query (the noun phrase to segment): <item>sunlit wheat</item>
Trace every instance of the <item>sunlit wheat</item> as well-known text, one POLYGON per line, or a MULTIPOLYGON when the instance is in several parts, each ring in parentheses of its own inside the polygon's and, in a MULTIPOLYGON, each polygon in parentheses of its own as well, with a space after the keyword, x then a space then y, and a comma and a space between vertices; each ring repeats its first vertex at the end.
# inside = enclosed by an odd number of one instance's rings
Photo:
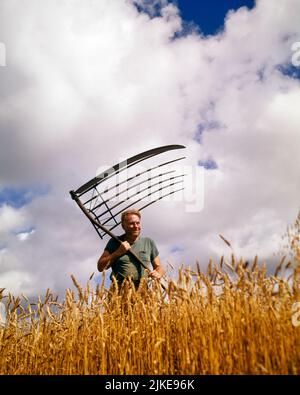
POLYGON ((0 374, 279 374, 300 374, 300 329, 292 324, 292 306, 297 300, 299 285, 296 278, 286 279, 280 276, 284 267, 282 259, 273 276, 267 274, 265 265, 259 263, 257 257, 249 265, 232 257, 229 264, 223 257, 218 265, 210 261, 206 274, 200 271, 199 265, 197 272, 184 267, 179 270, 178 279, 166 281, 166 291, 157 283, 143 284, 137 292, 132 284, 128 284, 121 290, 105 289, 104 283, 93 290, 89 283, 83 289, 72 275, 76 291, 67 288, 64 299, 60 304, 50 291, 34 305, 26 297, 2 296, 7 309, 7 323, 0 328, 0 374))

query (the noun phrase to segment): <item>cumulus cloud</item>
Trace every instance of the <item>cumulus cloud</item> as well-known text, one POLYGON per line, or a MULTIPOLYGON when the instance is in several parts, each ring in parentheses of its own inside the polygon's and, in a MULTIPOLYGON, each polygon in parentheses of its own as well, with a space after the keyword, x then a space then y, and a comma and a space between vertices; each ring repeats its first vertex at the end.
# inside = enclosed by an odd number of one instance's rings
POLYGON ((16 209, 8 205, 5 204, 0 207, 0 237, 3 239, 6 235, 15 230, 19 229, 27 223, 28 219, 24 210, 20 209, 16 209))
POLYGON ((48 193, 34 198, 25 207, 16 209, 4 203, 0 209, 0 235, 7 245, 0 257, 0 277, 1 287, 34 295, 48 288, 61 292, 71 285, 70 273, 84 283, 96 267, 96 261, 105 244, 101 241, 67 193, 94 177, 97 168, 160 145, 178 143, 186 146, 186 165, 196 168, 199 163, 214 163, 204 170, 204 207, 197 212, 188 212, 186 202, 170 201, 152 205, 143 217, 145 232, 157 241, 163 261, 169 260, 178 265, 183 261, 193 266, 198 259, 204 266, 210 256, 216 257, 228 252, 219 237, 220 232, 230 240, 237 253, 247 258, 257 254, 269 260, 288 224, 294 220, 299 206, 299 134, 300 118, 298 108, 300 92, 299 81, 281 73, 280 67, 290 64, 293 54, 291 47, 300 37, 299 15, 300 7, 298 0, 272 3, 267 0, 260 0, 251 11, 244 7, 227 15, 224 29, 214 36, 204 37, 195 31, 180 35, 182 24, 177 8, 167 2, 152 2, 153 9, 141 12, 146 3, 118 0, 53 2, 2 0, 0 7, 0 40, 6 47, 6 67, 0 68, 0 184, 2 188, 16 188, 37 185, 47 189, 48 193))
POLYGON ((18 239, 21 241, 25 241, 36 231, 33 229, 29 231, 19 232, 17 235, 18 239))

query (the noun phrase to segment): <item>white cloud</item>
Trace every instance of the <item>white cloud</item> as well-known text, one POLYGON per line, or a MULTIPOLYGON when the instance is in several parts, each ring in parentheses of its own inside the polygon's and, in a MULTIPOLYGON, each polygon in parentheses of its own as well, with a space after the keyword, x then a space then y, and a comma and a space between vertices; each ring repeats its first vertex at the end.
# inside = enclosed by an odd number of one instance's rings
POLYGON ((0 280, 4 287, 2 288, 6 288, 5 293, 11 293, 14 295, 18 295, 22 293, 34 294, 33 285, 33 278, 28 272, 24 271, 9 270, 5 273, 0 273, 0 280))
POLYGON ((2 238, 4 237, 11 232, 17 230, 25 224, 27 220, 27 216, 25 210, 23 209, 16 209, 6 204, 2 205, 4 206, 0 206, 0 237, 2 238))
POLYGON ((281 74, 276 66, 292 61, 291 45, 300 38, 299 14, 300 3, 296 0, 282 2, 258 1, 253 11, 243 8, 228 15, 224 31, 217 35, 204 38, 194 32, 173 41, 174 33, 180 30, 181 22, 175 6, 168 5, 162 13, 162 17, 150 19, 147 15, 138 13, 129 1, 75 1, 61 2, 28 0, 22 2, 3 0, 0 6, 0 39, 6 46, 6 67, 0 69, 1 102, 0 111, 0 186, 49 185, 51 190, 48 195, 38 197, 23 209, 14 209, 6 205, 0 208, 0 235, 8 244, 7 250, 1 255, 0 278, 2 286, 12 290, 35 294, 49 288, 61 292, 70 285, 70 273, 84 283, 96 267, 96 261, 107 241, 100 241, 91 226, 70 198, 68 193, 93 177, 97 168, 160 145, 175 143, 186 145, 187 164, 195 166, 199 159, 214 158, 219 168, 205 172, 204 208, 200 212, 188 213, 184 202, 158 203, 143 213, 144 231, 156 240, 163 259, 194 264, 197 259, 204 265, 209 257, 228 252, 219 237, 220 233, 230 240, 237 253, 249 257, 258 254, 266 258, 270 257, 286 227, 296 216, 299 204, 299 116, 300 82, 281 74), (35 233, 10 238, 10 232, 33 226, 35 233), (200 124, 208 127, 202 133, 202 145, 193 140, 200 124), (173 245, 182 247, 179 251, 171 253, 173 245))
POLYGON ((23 242, 24 241, 26 241, 30 235, 31 235, 36 231, 33 229, 29 231, 19 232, 17 235, 18 239, 23 242))

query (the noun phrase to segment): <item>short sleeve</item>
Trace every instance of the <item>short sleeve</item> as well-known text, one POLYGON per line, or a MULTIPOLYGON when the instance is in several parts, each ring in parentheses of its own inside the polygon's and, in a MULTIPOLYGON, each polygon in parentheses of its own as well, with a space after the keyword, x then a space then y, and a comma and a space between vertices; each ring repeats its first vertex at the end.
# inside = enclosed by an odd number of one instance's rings
POLYGON ((149 240, 151 248, 151 253, 150 255, 151 259, 151 263, 159 254, 159 252, 155 243, 153 240, 149 238, 149 240))
POLYGON ((111 254, 115 251, 117 250, 118 246, 117 242, 113 239, 110 239, 106 245, 105 249, 103 249, 107 251, 111 254))

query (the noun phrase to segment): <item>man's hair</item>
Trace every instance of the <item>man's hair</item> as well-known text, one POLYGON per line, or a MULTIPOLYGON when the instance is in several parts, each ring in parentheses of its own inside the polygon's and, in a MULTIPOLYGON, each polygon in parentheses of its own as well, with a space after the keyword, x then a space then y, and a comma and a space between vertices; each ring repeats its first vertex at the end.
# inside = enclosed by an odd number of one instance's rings
POLYGON ((128 215, 137 215, 141 220, 141 215, 139 210, 135 209, 130 209, 132 210, 127 210, 123 212, 122 212, 121 217, 121 221, 123 224, 126 219, 128 215))

